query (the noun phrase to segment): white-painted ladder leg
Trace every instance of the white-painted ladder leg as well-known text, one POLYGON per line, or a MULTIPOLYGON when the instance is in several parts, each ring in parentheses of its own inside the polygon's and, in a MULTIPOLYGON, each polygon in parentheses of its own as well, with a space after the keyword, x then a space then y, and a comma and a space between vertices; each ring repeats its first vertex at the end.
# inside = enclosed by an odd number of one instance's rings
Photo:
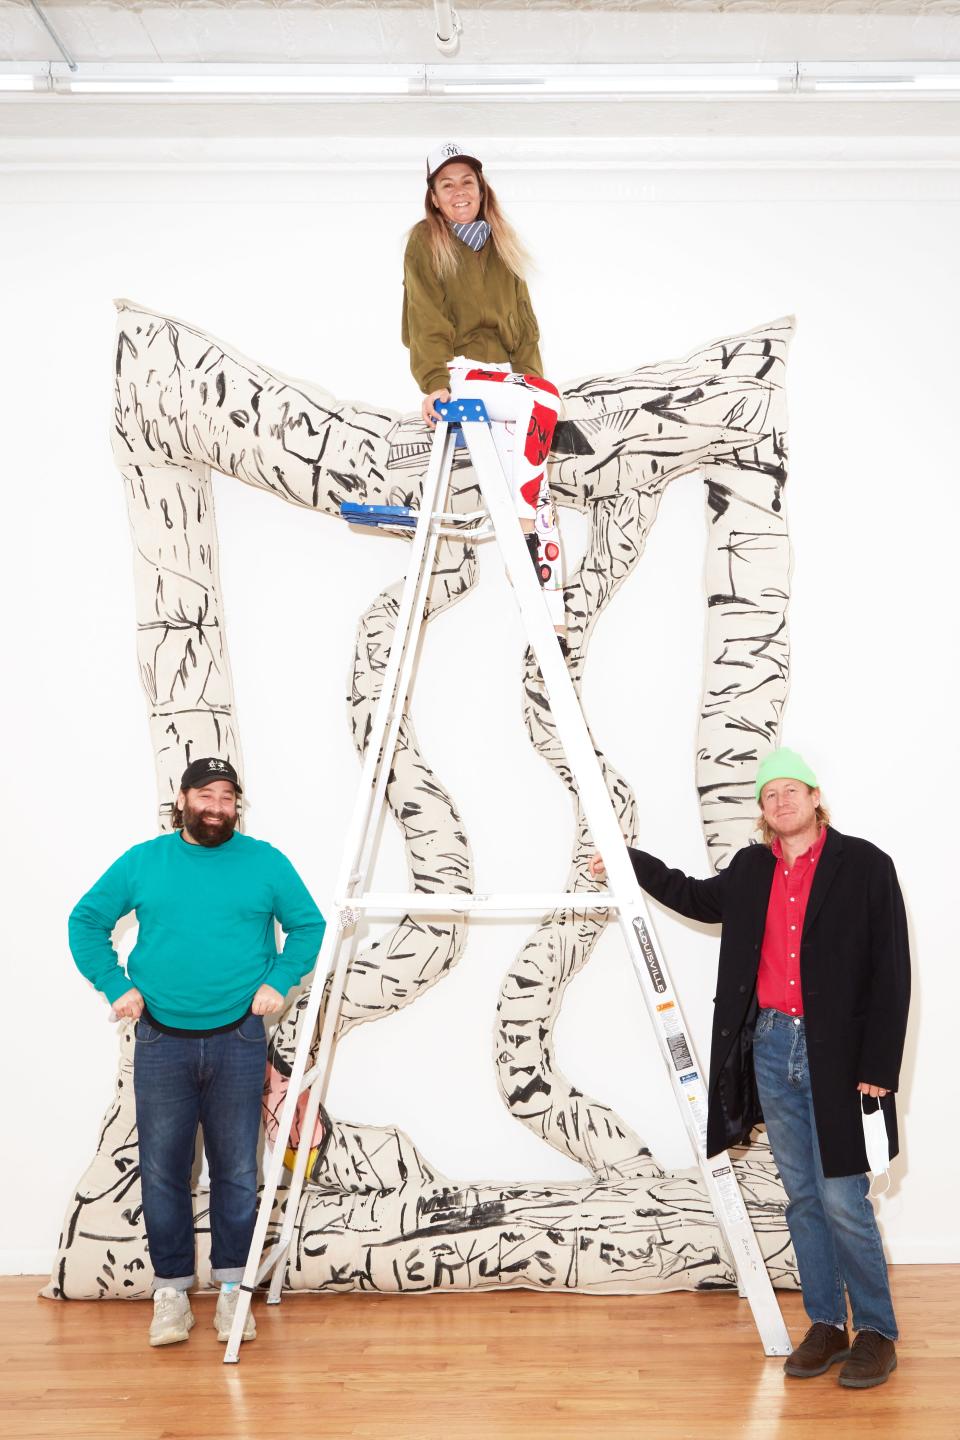
MULTIPOLYGON (((322 1096, 326 1094, 326 1081, 336 1044, 336 1026, 330 1038, 325 1024, 321 1032, 320 1048, 325 1049, 329 1058, 323 1083, 319 1083, 319 1065, 302 1077, 299 1097, 309 1089, 308 1097, 300 1127, 300 1140, 295 1152, 296 1158, 287 1194, 287 1201, 278 1242, 270 1257, 272 1270, 267 1297, 267 1304, 280 1304, 288 1268, 289 1252, 295 1233, 301 1196, 311 1149, 311 1140, 315 1128, 322 1096)), ((342 966, 337 967, 344 980, 335 996, 332 985, 328 1003, 328 1013, 335 1014, 338 1026, 346 980, 356 946, 356 925, 341 940, 342 966)), ((312 1030, 306 1046, 308 1055, 313 1037, 312 1030)))
MULTIPOLYGON (((388 686, 393 698, 384 712, 388 728, 379 749, 380 761, 362 836, 360 857, 349 878, 350 896, 367 887, 378 826, 416 658, 419 631, 423 621, 433 571, 440 528, 439 521, 430 527, 422 552, 415 545, 407 581, 413 577, 414 593, 412 604, 400 606, 390 653, 397 658, 396 682, 388 686)), ((312 1135, 319 1108, 326 1095, 335 1049, 345 981, 357 942, 355 927, 341 967, 342 983, 331 995, 319 1044, 317 1062, 313 1070, 304 1076, 300 1092, 309 1088, 309 1096, 301 1129, 301 1140, 289 1188, 285 1214, 268 1294, 268 1303, 279 1303, 286 1274, 288 1253, 294 1232, 310 1149, 302 1137, 312 1135)), ((444 424, 433 444, 440 460, 436 495, 441 502, 448 487, 456 438, 444 424)), ((424 491, 433 485, 430 477, 424 491)))
MULTIPOLYGON (((422 552, 413 555, 407 581, 412 578, 416 588, 411 606, 401 605, 391 646, 391 658, 397 654, 397 675, 388 712, 386 734, 380 747, 380 757, 358 860, 350 875, 350 896, 367 887, 379 820, 417 654, 417 641, 428 597, 439 534, 439 522, 432 525, 422 552)), ((301 1139, 288 1191, 287 1203, 268 1294, 268 1303, 279 1303, 286 1274, 289 1249, 293 1239, 310 1150, 303 1137, 312 1136, 319 1108, 326 1095, 335 1050, 343 993, 343 984, 334 997, 332 988, 319 1045, 315 1068, 304 1076, 300 1091, 310 1090, 301 1130, 301 1139)), ((441 458, 437 494, 441 503, 449 481, 456 436, 444 427, 434 443, 441 458)), ((355 927, 349 939, 349 952, 342 962, 342 976, 344 985, 357 941, 355 927)))
POLYGON ((487 421, 463 418, 462 426, 476 474, 535 655, 545 683, 556 728, 594 840, 604 858, 610 892, 616 896, 619 920, 670 1076, 672 1087, 739 1282, 746 1294, 767 1355, 789 1354, 790 1340, 727 1154, 706 1157, 706 1084, 663 959, 655 942, 652 926, 589 732, 516 517, 515 509, 487 421))
MULTIPOLYGON (((436 552, 438 524, 433 520, 438 499, 445 495, 455 449, 455 434, 443 421, 437 426, 388 662, 369 737, 338 882, 336 923, 327 926, 306 1005, 298 1023, 295 1056, 265 1180, 234 1320, 223 1363, 238 1363, 244 1325, 256 1287, 276 1264, 284 1271, 295 1224, 300 1195, 290 1190, 280 1239, 261 1266, 261 1259, 306 1070, 327 974, 333 972, 312 1084, 317 1099, 312 1111, 314 1121, 329 1076, 351 949, 343 944, 344 932, 354 927, 356 917, 349 907, 349 896, 365 877, 360 865, 369 866, 373 830, 380 812, 414 660, 436 552)), ((312 1127, 303 1124, 300 1149, 308 1150, 312 1127)), ((298 1154, 299 1185, 302 1189, 307 1156, 298 1154)))

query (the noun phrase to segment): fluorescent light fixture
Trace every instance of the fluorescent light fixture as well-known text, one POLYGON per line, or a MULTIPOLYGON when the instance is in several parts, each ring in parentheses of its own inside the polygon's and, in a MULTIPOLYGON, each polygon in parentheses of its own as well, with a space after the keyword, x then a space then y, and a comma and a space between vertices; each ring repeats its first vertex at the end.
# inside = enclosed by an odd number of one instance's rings
POLYGON ((142 63, 70 65, 59 62, 0 63, 0 98, 12 100, 52 90, 57 96, 96 96, 253 101, 375 102, 379 99, 477 102, 547 102, 556 104, 632 100, 850 95, 926 99, 960 97, 960 62, 811 62, 524 65, 430 65, 142 63))
POLYGON ((37 87, 33 76, 13 74, 5 75, 0 74, 0 92, 32 91, 37 87))
POLYGON ((801 93, 836 94, 859 94, 882 93, 900 98, 912 96, 923 98, 960 92, 960 63, 956 62, 823 62, 798 64, 798 88, 801 93))
POLYGON ((49 89, 49 63, 22 64, 3 62, 0 66, 0 93, 27 93, 39 90, 49 89))
POLYGON ((412 88, 423 90, 423 66, 281 65, 170 64, 80 64, 74 72, 64 65, 50 65, 54 91, 69 94, 111 94, 178 97, 191 95, 219 97, 284 98, 297 96, 342 99, 409 95, 412 88))
POLYGON ((273 96, 319 95, 342 96, 410 93, 408 82, 398 80, 376 80, 366 77, 351 79, 332 77, 320 80, 309 77, 203 77, 172 75, 168 77, 132 77, 124 79, 89 78, 81 77, 57 84, 56 88, 75 94, 224 95, 273 96))
POLYGON ((507 97, 516 99, 595 100, 639 97, 726 94, 774 94, 795 89, 797 68, 794 63, 718 64, 661 64, 611 65, 599 64, 526 66, 522 65, 458 66, 426 66, 426 92, 432 96, 468 97, 472 99, 507 97))
POLYGON ((634 98, 774 94, 794 91, 798 69, 795 63, 584 65, 316 65, 304 64, 280 65, 174 64, 79 64, 73 69, 59 62, 46 67, 55 93, 73 95, 121 95, 170 98, 186 96, 263 99, 305 98, 343 100, 409 97, 436 99, 584 102, 634 98))

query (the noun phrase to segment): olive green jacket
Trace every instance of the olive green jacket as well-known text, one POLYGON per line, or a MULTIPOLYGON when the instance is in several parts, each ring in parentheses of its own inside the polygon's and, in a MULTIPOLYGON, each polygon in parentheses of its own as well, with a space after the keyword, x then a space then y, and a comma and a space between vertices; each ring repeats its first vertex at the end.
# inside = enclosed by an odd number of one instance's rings
POLYGON ((402 339, 410 352, 411 371, 422 393, 429 394, 449 384, 448 362, 458 355, 485 362, 508 362, 516 372, 542 377, 542 363, 538 346, 539 331, 526 284, 510 271, 489 241, 478 253, 458 242, 459 266, 452 276, 441 282, 433 267, 427 240, 427 222, 420 222, 411 232, 405 252, 402 339))

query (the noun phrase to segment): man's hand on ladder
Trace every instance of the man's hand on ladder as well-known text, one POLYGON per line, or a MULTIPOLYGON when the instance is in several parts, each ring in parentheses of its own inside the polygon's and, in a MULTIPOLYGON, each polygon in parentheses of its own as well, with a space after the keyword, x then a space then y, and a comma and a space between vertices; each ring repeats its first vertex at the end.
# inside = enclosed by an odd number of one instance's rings
POLYGON ((606 873, 605 866, 601 853, 597 852, 592 857, 589 863, 589 873, 592 879, 602 879, 606 873))

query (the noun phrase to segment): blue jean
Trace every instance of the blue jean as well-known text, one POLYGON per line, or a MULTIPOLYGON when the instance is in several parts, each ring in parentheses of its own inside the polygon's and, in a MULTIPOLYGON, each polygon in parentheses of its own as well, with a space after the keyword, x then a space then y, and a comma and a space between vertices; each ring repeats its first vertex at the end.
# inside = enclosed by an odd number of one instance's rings
POLYGON ((202 1126, 210 1177, 211 1272, 215 1282, 241 1281, 255 1224, 258 1175, 258 1145, 267 1045, 263 1018, 249 1014, 238 1029, 199 1039, 167 1035, 142 1020, 137 1021, 134 1076, 143 1205, 149 1252, 155 1274, 154 1289, 164 1285, 187 1291, 195 1281, 195 1250, 191 1179, 198 1126, 202 1126))
POLYGON ((846 1325, 848 1295, 855 1330, 873 1330, 895 1341, 898 1337, 882 1243, 869 1195, 869 1181, 864 1173, 830 1179, 824 1178, 814 1117, 804 1021, 767 1008, 759 1013, 754 1040, 754 1066, 759 1097, 773 1154, 788 1197, 786 1218, 797 1259, 805 1309, 811 1321, 840 1326, 846 1325))

